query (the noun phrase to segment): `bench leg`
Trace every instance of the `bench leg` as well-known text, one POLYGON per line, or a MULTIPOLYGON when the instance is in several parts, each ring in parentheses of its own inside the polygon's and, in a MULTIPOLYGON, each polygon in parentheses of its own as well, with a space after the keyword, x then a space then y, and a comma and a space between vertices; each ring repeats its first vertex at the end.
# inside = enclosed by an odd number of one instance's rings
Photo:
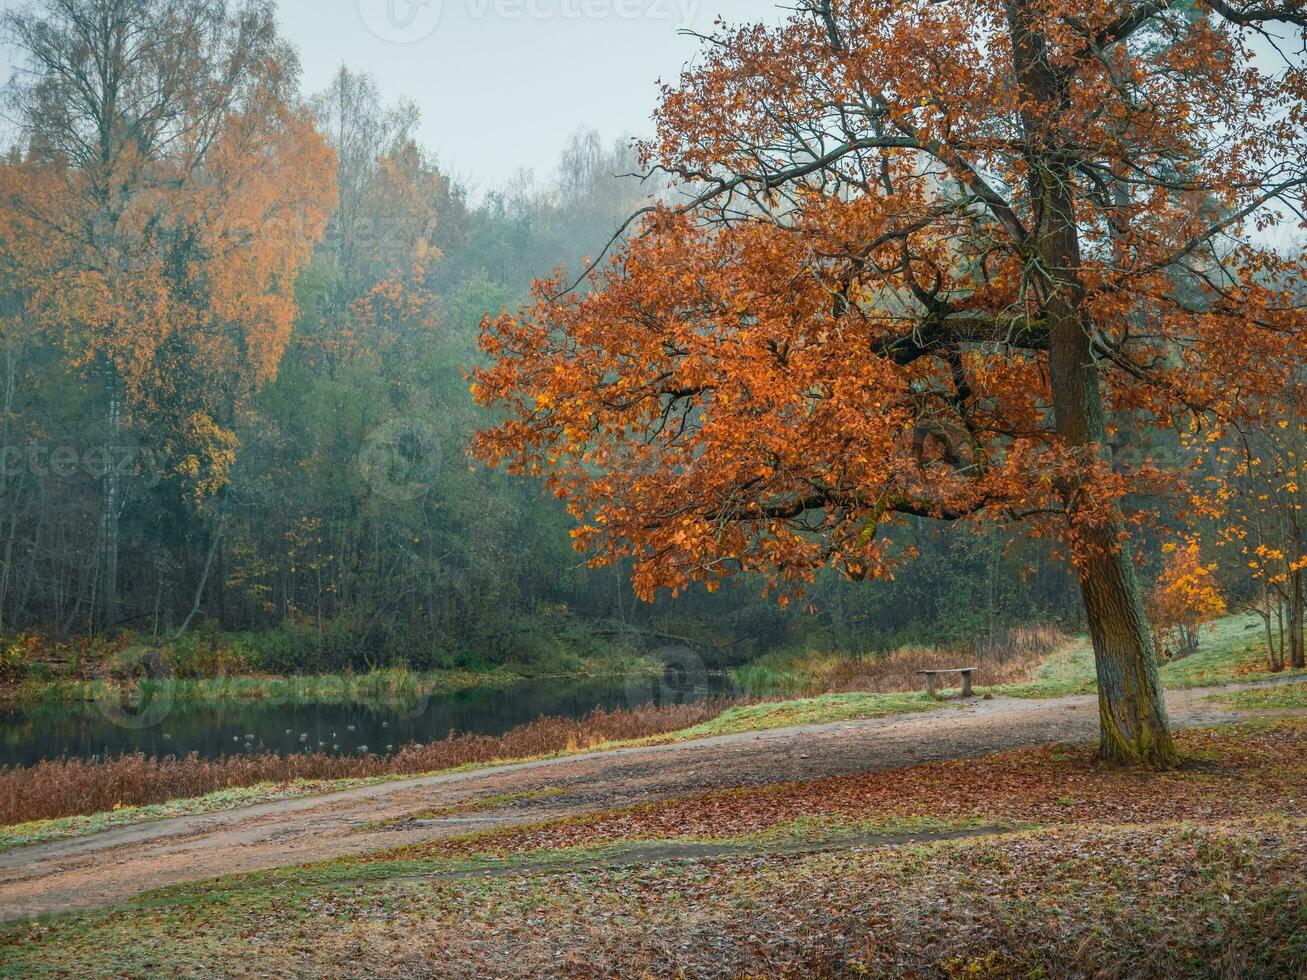
POLYGON ((934 674, 928 674, 926 683, 927 685, 927 691, 928 697, 933 699, 935 695, 936 679, 934 674))
POLYGON ((965 698, 973 697, 972 676, 971 671, 963 672, 963 681, 962 696, 965 698))

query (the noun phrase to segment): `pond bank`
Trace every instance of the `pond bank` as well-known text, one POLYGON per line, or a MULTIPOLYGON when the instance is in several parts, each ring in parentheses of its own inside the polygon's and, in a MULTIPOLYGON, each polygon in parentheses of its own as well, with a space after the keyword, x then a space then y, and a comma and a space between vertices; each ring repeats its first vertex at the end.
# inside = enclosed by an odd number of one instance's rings
POLYGON ((204 760, 239 755, 324 753, 330 755, 390 754, 409 744, 426 744, 457 734, 497 736, 542 717, 580 719, 595 710, 637 709, 648 705, 692 703, 729 693, 726 677, 700 677, 685 685, 649 671, 616 676, 515 679, 492 685, 437 689, 415 676, 337 686, 312 679, 259 688, 263 696, 197 698, 185 682, 145 682, 130 696, 112 688, 95 688, 89 700, 73 702, 47 700, 0 707, 0 760, 7 764, 32 765, 43 760, 110 758, 138 753, 150 758, 196 754, 204 760))

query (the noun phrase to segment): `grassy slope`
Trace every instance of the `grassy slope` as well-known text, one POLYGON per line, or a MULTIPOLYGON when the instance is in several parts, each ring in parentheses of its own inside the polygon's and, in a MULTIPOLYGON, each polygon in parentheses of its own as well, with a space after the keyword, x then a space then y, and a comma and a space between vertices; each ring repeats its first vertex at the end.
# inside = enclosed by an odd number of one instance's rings
POLYGON ((233 787, 203 796, 175 800, 161 804, 122 807, 101 813, 27 822, 0 827, 0 852, 17 847, 89 835, 120 827, 172 818, 220 812, 271 802, 333 792, 384 782, 385 778, 326 780, 297 780, 288 784, 264 783, 248 787, 233 787))
MULTIPOLYGON (((1295 676, 1307 677, 1305 671, 1268 673, 1260 629, 1261 622, 1256 615, 1238 615, 1225 618, 1204 629, 1199 651, 1191 656, 1162 665, 1160 671, 1162 682, 1166 688, 1177 689, 1213 686, 1295 676)), ((1036 672, 1035 678, 1029 683, 995 688, 996 692, 1018 697, 1044 698, 1094 692, 1097 688, 1092 649, 1087 638, 1082 637, 1046 661, 1036 672)))
MULTIPOLYGON (((1289 676, 1294 673, 1270 674, 1266 669, 1260 619, 1252 614, 1227 617, 1204 628, 1199 651, 1193 655, 1161 666, 1163 686, 1174 689, 1210 686, 1289 676)), ((980 692, 1027 698, 1044 698, 1093 693, 1097 685, 1092 648, 1087 637, 1079 637, 1045 659, 1029 680, 980 688, 980 692)), ((733 672, 742 689, 764 695, 802 689, 808 677, 838 677, 847 661, 836 653, 810 652, 802 654, 788 653, 776 654, 733 672)), ((1307 672, 1297 672, 1306 679, 1307 672)))
POLYGON ((798 726, 864 719, 934 710, 950 703, 930 699, 924 694, 884 694, 856 692, 820 695, 815 697, 731 707, 715 719, 655 741, 685 740, 798 726))
POLYGON ((1027 750, 963 764, 939 763, 890 772, 715 794, 393 852, 155 891, 115 910, 0 927, 0 976, 204 974, 256 963, 260 975, 829 975, 1059 976, 1064 975, 1300 975, 1307 966, 1307 828, 1298 806, 1307 768, 1307 724, 1289 722, 1183 736, 1185 751, 1205 764, 1153 778, 1096 767, 1086 751, 1027 750), (661 846, 697 841, 723 846, 692 860, 649 857, 661 846), (932 841, 932 832, 980 827, 1013 829, 964 840, 932 841), (867 842, 866 833, 923 834, 920 842, 867 842), (794 841, 819 841, 827 853, 786 849, 794 841))

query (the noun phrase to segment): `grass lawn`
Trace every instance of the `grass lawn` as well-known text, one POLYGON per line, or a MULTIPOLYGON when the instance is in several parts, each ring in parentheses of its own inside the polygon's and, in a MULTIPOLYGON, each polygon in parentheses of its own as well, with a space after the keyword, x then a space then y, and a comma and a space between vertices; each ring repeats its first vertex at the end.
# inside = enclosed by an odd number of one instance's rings
MULTIPOLYGON (((1205 687, 1297 676, 1307 679, 1307 671, 1269 672, 1261 632, 1261 620, 1254 614, 1227 617, 1203 629, 1199 650, 1190 656, 1161 665, 1160 674, 1164 687, 1174 689, 1205 687)), ((1087 637, 1081 637, 1049 658, 1037 669, 1032 682, 992 688, 997 693, 1026 698, 1044 698, 1094 692, 1097 686, 1092 648, 1087 637)))
POLYGON ((730 707, 715 719, 655 740, 660 741, 684 740, 799 726, 865 719, 934 710, 951 703, 928 698, 925 694, 886 694, 856 692, 820 695, 815 697, 730 707))
POLYGON ((1302 709, 1307 709, 1307 681, 1284 685, 1237 692, 1214 698, 1225 704, 1239 709, 1251 711, 1268 711, 1302 709))
POLYGON ((0 976, 74 976, 522 976, 1058 976, 1303 975, 1307 962, 1307 831, 1300 804, 1307 779, 1307 724, 1297 720, 1181 734, 1188 768, 1154 776, 1099 767, 1086 747, 1032 749, 976 760, 712 794, 326 863, 239 876, 152 892, 116 909, 0 927, 0 976))

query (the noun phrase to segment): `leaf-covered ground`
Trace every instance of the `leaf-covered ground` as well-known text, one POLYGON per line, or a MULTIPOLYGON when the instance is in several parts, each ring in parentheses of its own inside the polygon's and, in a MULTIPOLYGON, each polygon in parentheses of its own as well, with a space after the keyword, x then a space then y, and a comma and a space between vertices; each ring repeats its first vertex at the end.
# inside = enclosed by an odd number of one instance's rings
POLYGON ((524 977, 1061 976, 1300 976, 1307 963, 1303 884, 1307 877, 1307 836, 1301 826, 1266 821, 1240 825, 1087 826, 923 846, 859 847, 818 855, 748 857, 456 881, 407 881, 312 890, 287 886, 249 901, 222 895, 207 903, 140 908, 79 931, 28 926, 27 948, 6 967, 7 975, 524 977))
POLYGON ((931 764, 877 774, 697 797, 455 842, 167 889, 107 912, 5 927, 0 933, 0 975, 13 976, 519 976, 785 977, 790 976, 1303 976, 1307 962, 1307 722, 1289 721, 1183 735, 1188 767, 1156 777, 1099 768, 1083 748, 1014 752, 971 762, 931 764), (867 837, 875 832, 903 835, 892 843, 867 837))
POLYGON ((489 852, 499 853, 631 840, 691 836, 713 838, 758 834, 797 820, 860 827, 927 820, 1001 823, 1011 825, 1051 825, 1255 817, 1286 805, 1285 800, 1307 800, 1307 723, 1295 720, 1275 725, 1254 724, 1181 733, 1178 738, 1187 763, 1179 770, 1157 774, 1101 766, 1088 748, 1056 746, 1019 751, 972 760, 954 760, 861 775, 722 792, 434 844, 404 852, 452 856, 489 852))

